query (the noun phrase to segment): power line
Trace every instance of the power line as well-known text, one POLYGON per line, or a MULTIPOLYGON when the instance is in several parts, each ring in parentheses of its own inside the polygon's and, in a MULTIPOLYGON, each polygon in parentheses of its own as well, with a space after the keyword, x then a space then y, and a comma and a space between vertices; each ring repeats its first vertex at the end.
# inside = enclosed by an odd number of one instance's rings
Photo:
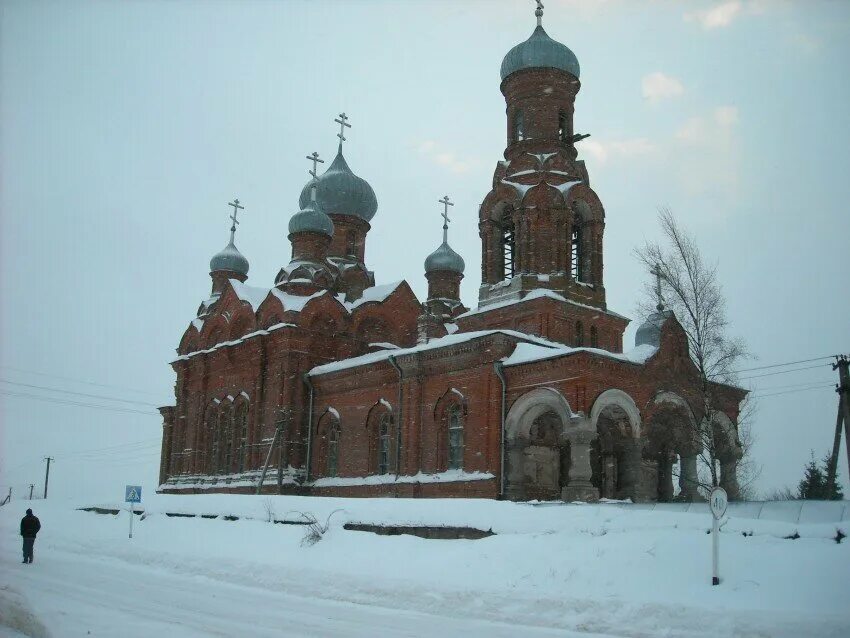
POLYGON ((161 396, 160 393, 151 392, 122 386, 93 382, 59 375, 52 374, 20 368, 10 366, 0 365, 1 368, 18 372, 68 381, 75 383, 115 389, 156 396, 161 396))
POLYGON ((822 386, 806 388, 799 389, 767 394, 763 395, 755 395, 755 398, 759 399, 795 393, 828 388, 826 387, 834 388, 834 384, 828 384, 822 386))
POLYGON ((742 377, 739 381, 770 376, 803 371, 812 369, 821 368, 829 364, 821 364, 819 365, 809 366, 801 368, 797 368, 789 370, 785 370, 746 377, 742 377))
POLYGON ((4 379, 0 379, 0 383, 29 388, 45 390, 66 394, 112 401, 146 406, 155 408, 159 406, 151 403, 124 399, 102 395, 84 393, 33 384, 28 384, 10 381, 4 379))
POLYGON ((810 359, 791 362, 776 364, 732 371, 731 373, 734 374, 740 373, 780 367, 785 367, 791 365, 795 365, 803 363, 808 363, 825 359, 832 359, 836 355, 832 355, 828 356, 810 359))
POLYGON ((751 392, 754 393, 767 392, 777 390, 800 388, 807 386, 821 386, 825 384, 834 385, 834 382, 825 380, 816 381, 778 386, 772 386, 752 388, 751 392))
POLYGON ((154 415, 158 413, 152 410, 148 411, 136 410, 129 408, 122 408, 85 403, 62 399, 15 392, 0 389, 0 394, 24 398, 40 401, 80 407, 84 407, 101 410, 124 413, 134 413, 148 415, 154 415))

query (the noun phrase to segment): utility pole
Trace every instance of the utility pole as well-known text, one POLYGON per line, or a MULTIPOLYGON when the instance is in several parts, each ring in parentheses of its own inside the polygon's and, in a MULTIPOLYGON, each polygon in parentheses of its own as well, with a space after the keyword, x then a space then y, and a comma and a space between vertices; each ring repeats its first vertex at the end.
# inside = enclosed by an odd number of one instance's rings
POLYGON ((47 460, 46 471, 44 489, 44 494, 43 498, 46 499, 48 491, 48 485, 50 465, 51 461, 56 460, 51 457, 45 457, 46 462, 47 460))
POLYGON ((848 476, 850 476, 850 358, 846 355, 837 355, 833 370, 839 370, 839 381, 836 390, 839 395, 838 408, 833 448, 827 472, 827 485, 828 493, 832 493, 836 480, 838 460, 841 440, 841 430, 843 421, 848 460, 848 476))
POLYGON ((35 484, 30 484, 29 486, 30 490, 29 495, 29 500, 32 500, 34 485, 35 484))

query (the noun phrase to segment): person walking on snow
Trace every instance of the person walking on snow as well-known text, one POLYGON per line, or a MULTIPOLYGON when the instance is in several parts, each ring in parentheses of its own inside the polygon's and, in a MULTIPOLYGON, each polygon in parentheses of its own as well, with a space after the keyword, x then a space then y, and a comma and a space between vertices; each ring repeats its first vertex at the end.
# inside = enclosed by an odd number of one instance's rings
POLYGON ((20 534, 23 538, 23 563, 33 563, 33 548, 36 536, 41 527, 39 519, 33 514, 31 509, 27 509, 25 517, 21 520, 20 527, 20 534))

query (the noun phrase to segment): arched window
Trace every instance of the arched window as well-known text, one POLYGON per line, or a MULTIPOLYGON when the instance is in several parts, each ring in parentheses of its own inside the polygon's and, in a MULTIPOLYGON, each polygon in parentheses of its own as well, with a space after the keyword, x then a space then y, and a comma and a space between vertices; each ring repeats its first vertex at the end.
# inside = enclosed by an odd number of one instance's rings
POLYGON ((378 427, 378 441, 377 449, 378 453, 377 464, 377 473, 383 475, 389 473, 391 416, 388 412, 381 415, 378 427))
POLYGON ((462 413, 461 406, 456 404, 449 409, 448 420, 448 469, 463 469, 464 444, 464 437, 462 413))
POLYGON ((595 348, 599 347, 598 335, 598 331, 596 326, 591 326, 590 331, 590 346, 595 348))
POLYGON ((573 217, 571 236, 571 274, 574 281, 583 282, 585 278, 584 267, 584 251, 583 220, 578 214, 573 217))
POLYGON ((224 409, 219 418, 220 442, 221 454, 220 456, 221 462, 219 466, 219 473, 227 474, 231 472, 231 467, 233 456, 233 413, 232 409, 224 409))
POLYGON ((349 256, 356 256, 357 252, 357 239, 355 231, 349 230, 346 235, 346 246, 347 244, 346 253, 349 256))
POLYGON ((217 460, 219 441, 217 411, 213 405, 207 410, 207 416, 205 425, 207 441, 206 458, 206 468, 207 474, 213 474, 217 472, 217 460))
POLYGON ((340 432, 339 422, 334 422, 329 429, 328 433, 327 450, 327 464, 326 473, 328 477, 336 477, 338 473, 339 446, 340 432))
POLYGON ((560 110, 558 118, 559 132, 558 130, 559 139, 563 142, 569 142, 571 137, 569 131, 569 121, 566 112, 560 110))
POLYGON ((236 431, 239 437, 238 460, 238 472, 242 472, 245 470, 248 446, 247 444, 248 426, 248 404, 242 401, 237 408, 236 415, 236 431))
POLYGON ((577 321, 575 325, 575 329, 574 342, 576 347, 582 347, 584 344, 584 338, 583 325, 581 321, 577 321))
POLYGON ((513 141, 521 141, 527 139, 526 135, 524 117, 522 111, 516 111, 513 120, 513 141))
POLYGON ((501 250, 503 258, 502 269, 502 279, 512 278, 515 273, 515 229, 512 212, 512 208, 506 206, 502 213, 500 218, 501 240, 501 250))

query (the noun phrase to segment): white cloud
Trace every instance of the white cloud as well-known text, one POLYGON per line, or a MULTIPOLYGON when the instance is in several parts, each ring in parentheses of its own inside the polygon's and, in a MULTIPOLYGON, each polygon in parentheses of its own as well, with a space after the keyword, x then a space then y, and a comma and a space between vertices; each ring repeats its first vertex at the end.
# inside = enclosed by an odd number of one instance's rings
POLYGON ((763 15, 770 9, 789 5, 787 0, 729 0, 719 3, 706 10, 689 12, 684 14, 684 20, 690 22, 698 22, 704 30, 709 30, 727 27, 740 17, 746 15, 763 15))
POLYGON ((742 3, 738 0, 731 0, 720 4, 705 10, 687 13, 684 16, 686 21, 697 21, 704 29, 708 30, 725 27, 729 26, 742 12, 742 3))
POLYGON ((466 173, 472 166, 472 162, 458 159, 454 152, 441 148, 434 140, 425 140, 418 144, 417 148, 420 154, 436 164, 442 166, 455 173, 466 173))
POLYGON ((676 78, 657 71, 644 76, 642 80, 642 97, 654 103, 664 99, 673 98, 680 96, 684 93, 684 85, 676 78))
POLYGON ((678 158, 674 169, 686 191, 693 195, 701 195, 722 193, 735 196, 740 176, 740 164, 739 141, 736 130, 739 120, 739 111, 735 105, 722 105, 703 115, 691 117, 682 124, 674 134, 674 142, 678 144, 678 149, 671 149, 670 155, 678 158))
POLYGON ((590 138, 581 142, 580 149, 600 164, 604 164, 610 160, 622 159, 653 154, 657 149, 656 145, 647 138, 636 138, 621 140, 602 140, 590 138))
POLYGON ((727 129, 737 124, 738 120, 738 109, 734 106, 719 106, 714 111, 714 118, 716 123, 723 128, 727 129))

